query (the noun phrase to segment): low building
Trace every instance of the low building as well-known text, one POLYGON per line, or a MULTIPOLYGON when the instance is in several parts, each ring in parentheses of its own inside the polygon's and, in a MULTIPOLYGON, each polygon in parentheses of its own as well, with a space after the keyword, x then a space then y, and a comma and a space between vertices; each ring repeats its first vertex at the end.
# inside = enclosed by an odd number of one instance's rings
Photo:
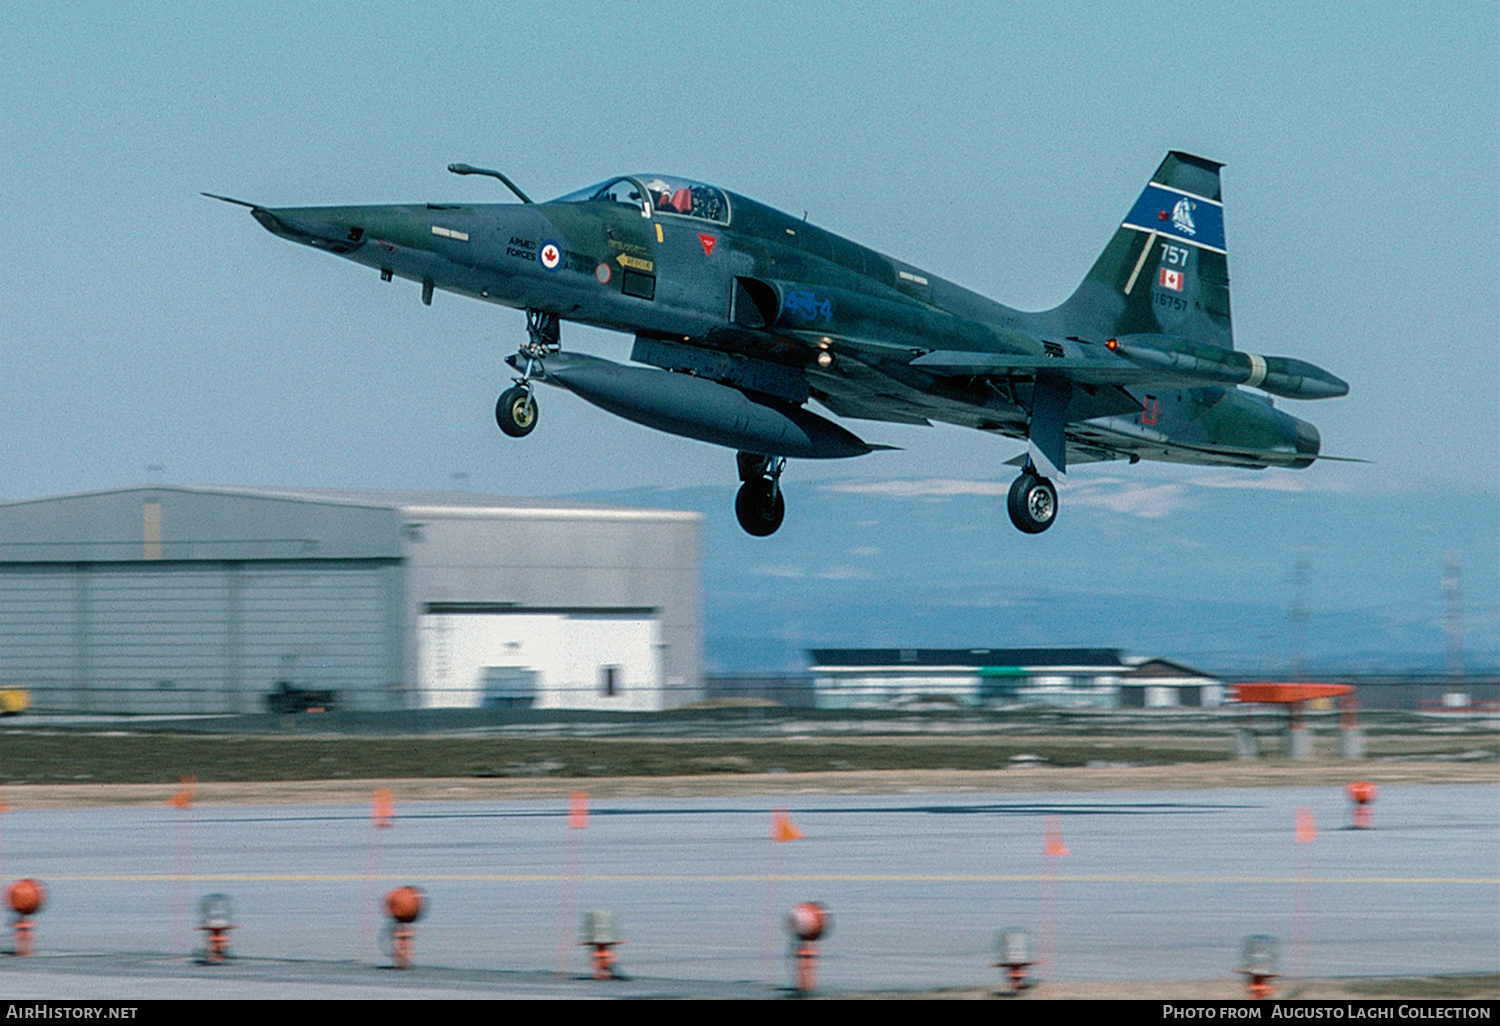
POLYGON ((1138 663, 1119 677, 1120 707, 1125 708, 1218 707, 1226 701, 1226 691, 1222 682, 1183 665, 1162 659, 1148 659, 1138 663))
POLYGON ((1038 704, 1064 708, 1160 707, 1178 705, 1218 705, 1223 689, 1210 677, 1168 661, 1130 659, 1116 648, 1030 648, 914 649, 810 649, 815 705, 820 708, 846 708, 962 706, 976 707, 1015 704, 1038 704))
POLYGON ((438 706, 504 706, 652 710, 699 700, 702 687, 697 513, 460 494, 154 487, 0 504, 0 687, 25 688, 36 711, 131 714, 208 714, 264 712, 268 694, 308 691, 350 710, 376 711, 438 706))

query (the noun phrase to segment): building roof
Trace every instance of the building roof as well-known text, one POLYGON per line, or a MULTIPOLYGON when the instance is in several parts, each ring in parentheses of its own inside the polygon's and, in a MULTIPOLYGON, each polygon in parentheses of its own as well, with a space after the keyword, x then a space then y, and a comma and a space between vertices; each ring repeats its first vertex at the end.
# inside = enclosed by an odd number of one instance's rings
POLYGON ((993 668, 1095 667, 1121 669, 1125 667, 1121 650, 1113 648, 995 648, 927 649, 808 649, 814 667, 960 667, 993 668))
POLYGON ((1210 675, 1182 664, 1159 658, 1151 658, 1140 662, 1122 676, 1122 683, 1132 682, 1136 680, 1165 679, 1183 680, 1188 679, 1215 680, 1210 675))
POLYGON ((697 524, 699 513, 457 493, 331 489, 191 487, 166 485, 125 488, 0 504, 0 563, 189 560, 403 558, 403 533, 430 521, 459 520, 697 524))
POLYGON ((158 485, 130 487, 23 500, 0 501, 0 510, 139 493, 173 493, 206 496, 246 497, 378 509, 419 510, 428 515, 450 513, 454 515, 499 514, 570 517, 647 515, 653 518, 698 520, 702 515, 691 511, 640 508, 542 498, 503 496, 466 492, 402 490, 317 488, 158 485))

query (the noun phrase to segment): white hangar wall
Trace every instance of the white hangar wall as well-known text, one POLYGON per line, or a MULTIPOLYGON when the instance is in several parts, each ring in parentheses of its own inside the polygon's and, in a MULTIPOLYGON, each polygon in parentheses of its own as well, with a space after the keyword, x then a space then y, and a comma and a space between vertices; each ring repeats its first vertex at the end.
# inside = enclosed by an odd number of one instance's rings
MULTIPOLYGON (((504 508, 444 505, 406 506, 410 623, 417 625, 415 679, 421 683, 425 705, 483 704, 487 674, 492 682, 528 668, 538 673, 536 707, 646 710, 682 705, 702 698, 700 584, 698 564, 700 517, 697 513, 603 507, 516 499, 504 508)), ((491 704, 506 704, 503 687, 490 686, 491 704)))

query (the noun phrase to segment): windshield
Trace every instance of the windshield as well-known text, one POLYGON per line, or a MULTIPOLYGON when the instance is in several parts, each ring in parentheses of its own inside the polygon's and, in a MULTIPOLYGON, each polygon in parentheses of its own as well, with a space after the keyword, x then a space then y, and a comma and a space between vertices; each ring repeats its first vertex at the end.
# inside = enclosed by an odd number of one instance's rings
POLYGON ((643 216, 651 216, 651 212, 695 218, 721 224, 729 223, 729 207, 726 195, 718 188, 689 180, 671 177, 652 175, 639 178, 618 178, 559 197, 555 202, 586 203, 612 203, 627 206, 640 211, 643 216))

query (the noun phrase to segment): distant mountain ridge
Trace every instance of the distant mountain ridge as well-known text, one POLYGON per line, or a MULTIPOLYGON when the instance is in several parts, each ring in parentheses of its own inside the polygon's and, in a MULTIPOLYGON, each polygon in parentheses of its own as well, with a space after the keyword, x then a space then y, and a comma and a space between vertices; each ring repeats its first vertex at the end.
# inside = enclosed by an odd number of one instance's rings
POLYGON ((1083 646, 1120 648, 1133 655, 1172 658, 1214 673, 1441 671, 1445 668, 1447 609, 1441 581, 1448 552, 1461 558, 1463 650, 1467 669, 1494 669, 1500 662, 1500 507, 1493 494, 1357 493, 1305 490, 1293 477, 1132 471, 1079 473, 1062 493, 1062 516, 1051 532, 1028 538, 1011 530, 1003 507, 1008 482, 958 479, 843 479, 789 483, 787 522, 776 535, 762 540, 746 536, 733 520, 733 483, 684 489, 639 488, 568 496, 591 501, 697 510, 705 515, 702 560, 706 666, 710 672, 784 671, 804 666, 803 649, 817 647, 1083 646))

